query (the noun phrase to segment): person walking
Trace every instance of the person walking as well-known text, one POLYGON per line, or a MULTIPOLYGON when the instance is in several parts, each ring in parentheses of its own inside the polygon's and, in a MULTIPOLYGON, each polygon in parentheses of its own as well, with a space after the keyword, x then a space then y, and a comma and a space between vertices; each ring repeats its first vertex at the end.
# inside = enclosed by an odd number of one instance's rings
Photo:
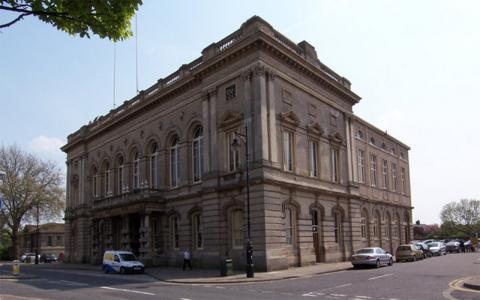
POLYGON ((183 254, 184 259, 184 263, 182 268, 185 272, 186 266, 188 266, 191 271, 192 269, 191 260, 191 256, 189 251, 187 250, 185 250, 183 254))

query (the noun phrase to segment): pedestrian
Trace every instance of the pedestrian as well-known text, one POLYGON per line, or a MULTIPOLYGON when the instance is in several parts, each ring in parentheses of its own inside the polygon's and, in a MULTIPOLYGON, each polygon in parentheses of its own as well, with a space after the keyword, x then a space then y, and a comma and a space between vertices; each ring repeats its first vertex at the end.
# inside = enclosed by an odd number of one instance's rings
POLYGON ((192 269, 191 260, 191 256, 189 250, 185 250, 183 254, 184 259, 184 263, 182 268, 184 271, 187 265, 191 271, 192 269))

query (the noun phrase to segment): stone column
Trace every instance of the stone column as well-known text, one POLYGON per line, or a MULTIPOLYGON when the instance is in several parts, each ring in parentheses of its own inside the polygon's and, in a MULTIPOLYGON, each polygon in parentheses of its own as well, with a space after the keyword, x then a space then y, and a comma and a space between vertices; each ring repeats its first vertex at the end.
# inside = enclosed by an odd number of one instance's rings
POLYGON ((277 133, 276 118, 276 109, 274 83, 275 78, 277 74, 272 70, 268 70, 268 114, 267 112, 268 119, 268 129, 269 151, 270 149, 269 155, 269 159, 273 166, 280 167, 278 155, 277 133))
POLYGON ((71 164, 71 160, 67 160, 66 163, 67 168, 66 181, 66 208, 68 209, 72 206, 71 203, 71 164))
POLYGON ((351 129, 352 125, 351 124, 350 117, 344 115, 345 117, 345 129, 346 133, 347 151, 347 158, 348 178, 348 182, 350 183, 354 181, 354 168, 353 161, 354 161, 352 145, 352 133, 351 129))
POLYGON ((79 166, 80 168, 79 174, 80 172, 79 181, 79 203, 81 204, 85 203, 85 162, 86 158, 83 154, 80 158, 79 166))
POLYGON ((209 118, 210 140, 210 150, 208 155, 210 155, 210 171, 218 173, 219 169, 219 165, 218 156, 215 151, 218 151, 217 128, 217 89, 218 88, 214 87, 208 90, 209 96, 210 115, 209 118))
POLYGON ((203 138, 204 148, 203 163, 204 169, 204 173, 209 173, 211 169, 210 163, 211 159, 210 157, 211 153, 210 142, 211 144, 210 129, 210 112, 209 114, 210 108, 209 103, 208 92, 204 91, 202 94, 202 120, 204 136, 203 138))
POLYGON ((251 141, 253 142, 254 150, 252 159, 256 162, 263 163, 269 160, 268 126, 268 120, 267 116, 268 112, 267 103, 267 94, 266 83, 265 66, 261 64, 257 64, 254 68, 253 85, 254 83, 254 93, 253 114, 254 118, 253 122, 253 133, 251 141))

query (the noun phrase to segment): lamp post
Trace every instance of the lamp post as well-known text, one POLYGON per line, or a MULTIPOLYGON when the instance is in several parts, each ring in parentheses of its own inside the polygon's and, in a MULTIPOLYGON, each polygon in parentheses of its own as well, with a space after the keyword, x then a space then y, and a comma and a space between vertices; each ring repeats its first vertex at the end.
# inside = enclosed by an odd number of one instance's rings
POLYGON ((38 254, 39 250, 39 205, 37 201, 36 208, 37 217, 36 230, 36 242, 35 259, 35 264, 38 264, 39 262, 38 254))
MULTIPOLYGON (((245 160, 246 182, 246 187, 247 209, 247 232, 246 255, 246 278, 253 278, 254 276, 253 248, 251 241, 251 236, 250 213, 250 202, 249 179, 249 163, 248 140, 248 126, 245 122, 245 134, 235 132, 235 136, 237 136, 241 138, 245 146, 245 160)), ((231 145, 233 149, 234 148, 239 149, 241 145, 235 137, 231 145)))

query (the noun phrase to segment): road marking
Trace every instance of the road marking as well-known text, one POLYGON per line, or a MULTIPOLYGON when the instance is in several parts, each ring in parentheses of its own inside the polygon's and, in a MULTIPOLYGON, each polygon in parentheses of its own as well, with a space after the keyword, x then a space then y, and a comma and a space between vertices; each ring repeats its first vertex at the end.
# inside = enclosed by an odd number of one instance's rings
POLYGON ((64 280, 60 280, 60 282, 71 286, 88 286, 88 284, 79 282, 71 281, 64 280))
MULTIPOLYGON (((330 288, 326 288, 329 289, 331 289, 344 287, 352 285, 352 283, 348 283, 344 284, 332 287, 330 288)), ((325 290, 326 290, 326 289, 322 289, 325 290)))
POLYGON ((331 296, 338 297, 346 297, 346 295, 342 294, 330 294, 331 296))
POLYGON ((367 299, 371 299, 373 297, 365 296, 354 296, 357 298, 367 299))
POLYGON ((395 275, 391 273, 389 274, 385 274, 383 275, 370 278, 367 280, 373 280, 381 278, 390 276, 395 275))
POLYGON ((310 293, 303 294, 302 296, 307 297, 316 297, 318 296, 312 293, 314 292, 310 292, 310 293))
POLYGON ((123 289, 115 288, 104 286, 99 288, 110 290, 126 292, 141 294, 148 295, 155 295, 155 294, 147 292, 138 291, 134 290, 123 289))
POLYGON ((221 286, 217 286, 214 288, 221 289, 226 289, 226 288, 221 286))
POLYGON ((271 291, 262 291, 262 293, 269 294, 270 293, 274 293, 271 291))
POLYGON ((256 290, 250 289, 247 291, 255 293, 258 291, 256 290))
POLYGON ((189 298, 180 298, 180 300, 192 300, 189 298))

